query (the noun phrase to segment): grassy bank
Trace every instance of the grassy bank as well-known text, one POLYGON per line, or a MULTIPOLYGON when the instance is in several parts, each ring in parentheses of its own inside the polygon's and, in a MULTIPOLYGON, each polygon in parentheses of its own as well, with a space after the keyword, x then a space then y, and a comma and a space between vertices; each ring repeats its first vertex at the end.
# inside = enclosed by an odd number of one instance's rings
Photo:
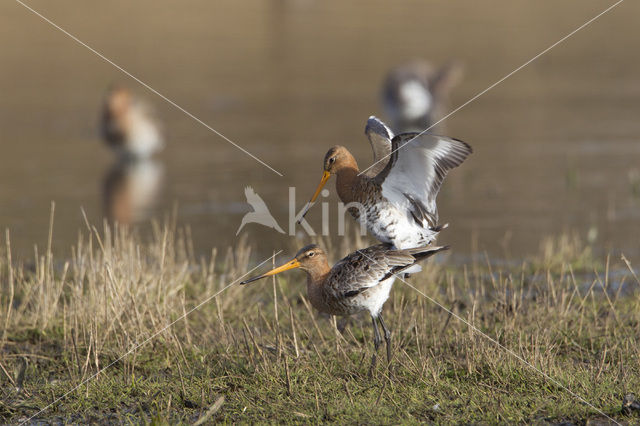
MULTIPOLYGON (((11 258, 9 234, 0 255, 0 331, 0 422, 30 420, 85 422, 193 422, 198 421, 387 423, 432 421, 446 423, 483 422, 585 422, 606 419, 598 411, 571 394, 575 393, 619 422, 638 423, 640 416, 622 410, 623 395, 640 391, 640 283, 627 262, 620 258, 596 258, 574 237, 551 238, 542 244, 538 255, 518 264, 495 265, 489 260, 456 266, 443 255, 408 282, 456 314, 452 315, 398 280, 384 311, 394 339, 394 362, 390 374, 381 362, 373 378, 367 376, 372 348, 370 322, 365 315, 355 318, 340 335, 333 320, 314 313, 304 295, 304 274, 296 272, 246 287, 229 285, 263 260, 252 255, 251 244, 242 239, 237 246, 200 259, 193 254, 188 233, 170 224, 155 227, 153 239, 145 242, 125 229, 86 229, 69 255, 56 258, 46 248, 29 260, 11 258), (476 331, 495 338, 502 348, 476 331)), ((346 240, 342 246, 330 248, 335 260, 363 242, 346 240)), ((291 246, 274 261, 280 263, 295 250, 291 246)))

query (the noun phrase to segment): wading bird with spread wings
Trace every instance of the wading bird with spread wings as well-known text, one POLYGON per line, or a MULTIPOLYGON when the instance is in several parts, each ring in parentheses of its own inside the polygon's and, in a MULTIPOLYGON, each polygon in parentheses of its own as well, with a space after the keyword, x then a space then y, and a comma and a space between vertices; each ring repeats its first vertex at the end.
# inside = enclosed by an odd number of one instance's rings
POLYGON ((331 176, 337 175, 336 188, 338 195, 350 213, 359 223, 364 224, 372 235, 383 243, 391 243, 397 250, 430 245, 443 227, 438 224, 438 214, 436 206, 436 197, 443 181, 449 170, 460 165, 473 150, 468 144, 459 140, 430 134, 406 133, 394 136, 392 132, 382 121, 372 116, 368 121, 365 131, 374 152, 374 165, 364 172, 360 171, 353 155, 343 146, 332 147, 324 157, 322 179, 302 216, 306 214, 331 176))

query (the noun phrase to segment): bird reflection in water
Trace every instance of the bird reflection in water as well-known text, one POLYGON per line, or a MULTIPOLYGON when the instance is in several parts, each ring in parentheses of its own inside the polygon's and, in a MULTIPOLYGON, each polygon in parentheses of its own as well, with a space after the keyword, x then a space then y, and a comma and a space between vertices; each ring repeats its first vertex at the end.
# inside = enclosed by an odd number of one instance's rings
POLYGON ((116 161, 106 174, 104 181, 104 199, 105 215, 110 222, 116 222, 122 224, 129 224, 139 222, 148 218, 152 213, 161 190, 164 171, 162 164, 152 159, 138 160, 128 160, 116 161))
POLYGON ((115 161, 106 174, 103 187, 105 216, 111 223, 130 224, 142 221, 149 217, 155 206, 162 187, 164 171, 163 165, 152 157, 165 146, 160 124, 150 105, 123 87, 113 87, 108 90, 104 101, 101 119, 101 130, 104 141, 115 153, 115 161))

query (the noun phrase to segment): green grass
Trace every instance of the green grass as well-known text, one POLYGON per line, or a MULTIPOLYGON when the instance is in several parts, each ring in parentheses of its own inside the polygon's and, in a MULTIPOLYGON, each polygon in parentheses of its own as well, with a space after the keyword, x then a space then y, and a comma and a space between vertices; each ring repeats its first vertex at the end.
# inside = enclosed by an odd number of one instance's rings
MULTIPOLYGON (((640 284, 624 260, 597 258, 574 237, 565 236, 544 240, 539 254, 518 265, 497 267, 488 262, 457 265, 444 255, 408 282, 552 378, 547 378, 398 280, 384 310, 386 323, 393 329, 394 355, 391 371, 380 361, 372 378, 368 374, 372 349, 370 320, 364 315, 354 318, 342 335, 336 329, 334 320, 312 311, 304 295, 304 274, 295 272, 273 281, 260 281, 246 287, 232 286, 182 320, 188 311, 260 262, 245 240, 223 253, 215 251, 206 259, 194 257, 186 234, 170 224, 156 227, 153 239, 146 242, 124 229, 86 230, 69 256, 57 259, 47 250, 32 261, 11 259, 9 239, 0 256, 0 328, 3 338, 0 348, 0 421, 15 423, 31 418, 51 422, 192 423, 204 416, 207 422, 366 423, 498 423, 590 422, 604 417, 570 393, 565 387, 621 423, 640 423, 639 415, 621 413, 623 395, 640 391, 640 284), (139 347, 135 346, 177 319, 175 324, 139 347)), ((329 248, 335 259, 366 243, 347 238, 340 247, 329 248)))

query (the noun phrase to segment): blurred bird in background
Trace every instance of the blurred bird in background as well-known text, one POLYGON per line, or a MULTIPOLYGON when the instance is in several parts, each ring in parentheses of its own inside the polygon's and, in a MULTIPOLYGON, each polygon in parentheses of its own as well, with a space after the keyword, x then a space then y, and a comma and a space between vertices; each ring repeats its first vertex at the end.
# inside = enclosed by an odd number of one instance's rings
POLYGON ((104 101, 101 124, 102 136, 105 141, 118 155, 138 159, 144 159, 149 158, 161 150, 165 146, 159 121, 150 105, 138 97, 133 95, 128 89, 120 86, 113 86, 108 90, 104 101))
MULTIPOLYGON (((430 127, 445 115, 448 107, 449 92, 462 79, 462 65, 457 62, 452 61, 437 69, 425 60, 415 60, 392 68, 387 75, 383 84, 382 101, 384 109, 390 121, 392 129, 396 134, 410 132, 421 132, 430 127)), ((429 133, 443 133, 443 126, 439 125, 429 129, 429 133)))
POLYGON ((109 88, 105 97, 101 117, 101 131, 104 141, 116 154, 115 162, 105 175, 103 187, 105 217, 111 222, 129 224, 141 221, 149 217, 157 201, 164 173, 163 165, 152 157, 165 146, 160 124, 150 104, 131 93, 130 89, 120 86, 114 86, 109 88))

